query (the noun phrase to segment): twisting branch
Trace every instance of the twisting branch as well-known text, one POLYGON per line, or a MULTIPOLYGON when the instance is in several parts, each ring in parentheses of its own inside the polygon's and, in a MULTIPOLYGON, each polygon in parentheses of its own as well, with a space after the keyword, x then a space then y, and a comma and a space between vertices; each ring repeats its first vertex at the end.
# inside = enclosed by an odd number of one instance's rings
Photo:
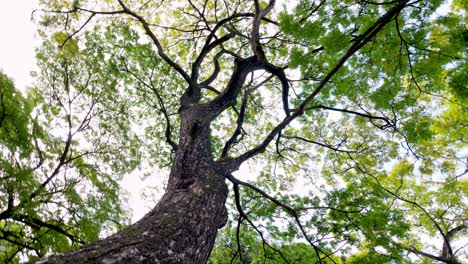
POLYGON ((267 63, 265 67, 265 71, 266 70, 278 78, 280 81, 282 89, 282 98, 283 108, 286 116, 289 117, 291 114, 289 107, 289 83, 283 68, 281 68, 269 63, 267 63))
POLYGON ((273 8, 275 4, 275 0, 270 0, 269 4, 263 9, 261 9, 260 5, 259 0, 254 0, 255 10, 255 16, 252 24, 251 39, 251 43, 252 51, 257 58, 257 59, 261 60, 265 60, 265 56, 262 46, 261 48, 260 37, 260 32, 259 34, 260 28, 260 23, 261 19, 269 13, 273 8))
POLYGON ((241 58, 235 58, 234 70, 225 89, 217 97, 207 104, 207 106, 210 110, 211 118, 214 119, 226 109, 236 103, 236 99, 242 88, 244 84, 246 77, 252 72, 264 68, 264 63, 258 60, 254 57, 250 57, 245 59, 241 58))
MULTIPOLYGON (((211 32, 207 37, 205 42, 204 47, 208 46, 216 35, 216 32, 222 27, 226 24, 231 22, 237 18, 243 18, 250 17, 255 18, 256 14, 247 12, 243 12, 241 13, 236 13, 228 17, 218 21, 211 31, 211 32)), ((274 21, 264 17, 262 17, 261 20, 265 21, 274 25, 279 25, 278 23, 274 21)))
POLYGON ((320 82, 314 91, 307 96, 302 102, 297 110, 292 115, 288 116, 274 128, 270 132, 264 140, 256 146, 238 157, 222 161, 222 166, 224 166, 227 171, 236 171, 243 162, 265 151, 267 147, 280 131, 290 124, 294 120, 305 112, 310 102, 324 89, 326 85, 350 57, 354 54, 367 43, 373 39, 380 30, 392 20, 407 4, 409 0, 403 0, 388 11, 381 17, 360 36, 356 39, 348 50, 330 71, 320 82))
POLYGON ((202 88, 207 88, 217 77, 221 69, 219 62, 219 58, 220 59, 222 55, 226 54, 226 51, 224 50, 219 51, 214 57, 213 62, 214 66, 214 70, 212 74, 205 80, 199 84, 199 87, 202 88))
POLYGON ((191 77, 193 81, 193 82, 197 83, 199 71, 200 66, 207 54, 212 50, 235 36, 235 33, 230 33, 222 37, 203 47, 199 55, 195 61, 192 66, 192 73, 191 77))
MULTIPOLYGON (((238 18, 252 17, 256 18, 254 13, 236 13, 228 17, 218 21, 214 27, 210 30, 210 34, 207 36, 203 47, 192 66, 192 74, 191 78, 195 83, 198 78, 200 65, 210 50, 220 45, 224 42, 230 39, 236 35, 236 32, 231 32, 227 35, 214 41, 212 41, 216 36, 217 31, 226 24, 231 22, 238 18)), ((203 87, 213 81, 216 77, 219 70, 215 70, 216 74, 212 74, 212 77, 210 77, 210 81, 205 81, 199 86, 203 87)), ((263 17, 260 19, 275 25, 278 25, 278 23, 269 19, 263 17)), ((214 60, 215 68, 217 67, 217 59, 214 60)), ((228 53, 225 50, 224 53, 228 53)))

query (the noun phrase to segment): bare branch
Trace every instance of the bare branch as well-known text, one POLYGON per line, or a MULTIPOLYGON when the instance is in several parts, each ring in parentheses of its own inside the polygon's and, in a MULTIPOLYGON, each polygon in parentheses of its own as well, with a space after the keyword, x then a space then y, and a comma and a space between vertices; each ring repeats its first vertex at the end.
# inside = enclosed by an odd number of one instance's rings
POLYGON ((223 149, 221 157, 222 158, 226 157, 231 146, 236 142, 237 138, 241 132, 242 131, 242 127, 244 120, 245 112, 246 110, 249 93, 248 91, 245 91, 244 96, 243 96, 241 105, 240 112, 237 119, 237 125, 235 130, 233 134, 226 143, 223 149))
POLYGON ((300 140, 305 142, 313 144, 326 148, 330 149, 337 152, 346 153, 356 153, 361 152, 358 150, 352 150, 342 149, 338 147, 340 146, 334 146, 329 144, 325 144, 320 142, 308 139, 303 137, 297 136, 282 135, 283 138, 290 139, 300 140))
POLYGON ((275 0, 270 0, 269 4, 263 9, 260 8, 260 4, 258 0, 254 0, 255 6, 255 15, 254 19, 252 23, 251 40, 251 44, 252 50, 257 59, 265 61, 265 56, 262 46, 261 48, 260 37, 259 29, 260 27, 260 22, 262 18, 270 12, 273 8, 275 4, 275 0))
POLYGON ((96 14, 97 13, 92 13, 89 17, 83 24, 83 25, 67 37, 60 46, 60 47, 64 47, 65 44, 70 40, 84 28, 92 19, 96 14))
POLYGON ((329 107, 322 104, 318 105, 306 108, 305 111, 311 110, 314 109, 324 109, 338 112, 350 114, 366 118, 368 118, 372 123, 374 125, 380 129, 385 129, 389 127, 393 127, 396 131, 396 121, 390 119, 388 118, 389 117, 372 115, 366 112, 367 113, 358 112, 353 110, 343 109, 333 107, 329 107), (379 120, 384 121, 385 125, 378 125, 372 122, 372 120, 379 120))
MULTIPOLYGON (((250 225, 260 236, 262 240, 262 242, 264 253, 266 253, 265 246, 265 245, 277 253, 278 253, 285 263, 289 263, 289 262, 284 256, 281 251, 273 247, 267 243, 263 235, 263 234, 254 224, 248 217, 246 213, 244 212, 240 202, 240 200, 239 183, 234 183, 236 182, 230 181, 233 183, 234 187, 235 201, 236 207, 239 213, 239 219, 237 231, 236 235, 239 253, 241 254, 240 241, 239 234, 239 230, 242 219, 245 219, 250 225)), ((241 262, 242 260, 242 255, 240 255, 241 257, 241 262)))

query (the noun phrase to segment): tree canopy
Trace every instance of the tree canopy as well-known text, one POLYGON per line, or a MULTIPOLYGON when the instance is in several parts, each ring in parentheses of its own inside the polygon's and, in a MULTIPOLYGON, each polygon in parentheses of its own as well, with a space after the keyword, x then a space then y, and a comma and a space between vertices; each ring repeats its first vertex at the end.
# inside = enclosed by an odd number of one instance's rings
MULTIPOLYGON (((129 215, 119 181, 125 173, 138 177, 158 177, 159 171, 170 170, 166 193, 176 194, 189 189, 201 195, 217 194, 219 185, 203 182, 214 187, 197 189, 197 173, 220 174, 230 189, 226 204, 228 212, 207 263, 460 263, 468 258, 466 239, 468 232, 467 126, 468 78, 468 6, 466 1, 415 0, 379 1, 356 0, 288 1, 229 0, 141 1, 43 0, 43 9, 34 13, 43 42, 37 51, 36 84, 23 95, 6 75, 0 75, 0 261, 14 263, 27 259, 33 260, 59 252, 65 252, 105 237, 129 225, 129 215)), ((191 217, 190 209, 185 212, 174 209, 179 215, 164 221, 178 223, 191 217)), ((143 229, 129 227, 125 234, 143 229)))

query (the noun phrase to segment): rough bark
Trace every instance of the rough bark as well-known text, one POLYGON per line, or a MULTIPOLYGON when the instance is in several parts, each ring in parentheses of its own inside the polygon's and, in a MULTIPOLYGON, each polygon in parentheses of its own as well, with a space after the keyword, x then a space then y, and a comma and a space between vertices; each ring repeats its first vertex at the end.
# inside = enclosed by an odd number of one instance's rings
POLYGON ((217 169, 212 156, 210 142, 209 120, 203 119, 207 116, 201 107, 194 107, 181 112, 181 127, 179 144, 166 191, 162 198, 152 211, 134 224, 112 236, 72 252, 67 253, 40 260, 34 263, 137 263, 206 263, 216 238, 217 230, 226 223, 227 215, 225 204, 228 190, 221 172, 217 169))

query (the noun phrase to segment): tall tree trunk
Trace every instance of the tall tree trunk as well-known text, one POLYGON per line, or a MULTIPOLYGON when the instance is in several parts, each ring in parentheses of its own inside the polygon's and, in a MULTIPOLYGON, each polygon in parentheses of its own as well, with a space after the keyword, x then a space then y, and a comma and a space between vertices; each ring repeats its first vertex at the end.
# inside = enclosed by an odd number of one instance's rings
POLYGON ((209 120, 204 120, 207 115, 199 108, 193 108, 181 112, 181 127, 179 144, 166 191, 157 205, 145 216, 134 224, 112 236, 72 252, 62 254, 38 261, 36 263, 159 263, 206 263, 214 243, 217 232, 226 222, 227 216, 225 205, 227 190, 223 175, 216 167, 211 153, 209 120))

